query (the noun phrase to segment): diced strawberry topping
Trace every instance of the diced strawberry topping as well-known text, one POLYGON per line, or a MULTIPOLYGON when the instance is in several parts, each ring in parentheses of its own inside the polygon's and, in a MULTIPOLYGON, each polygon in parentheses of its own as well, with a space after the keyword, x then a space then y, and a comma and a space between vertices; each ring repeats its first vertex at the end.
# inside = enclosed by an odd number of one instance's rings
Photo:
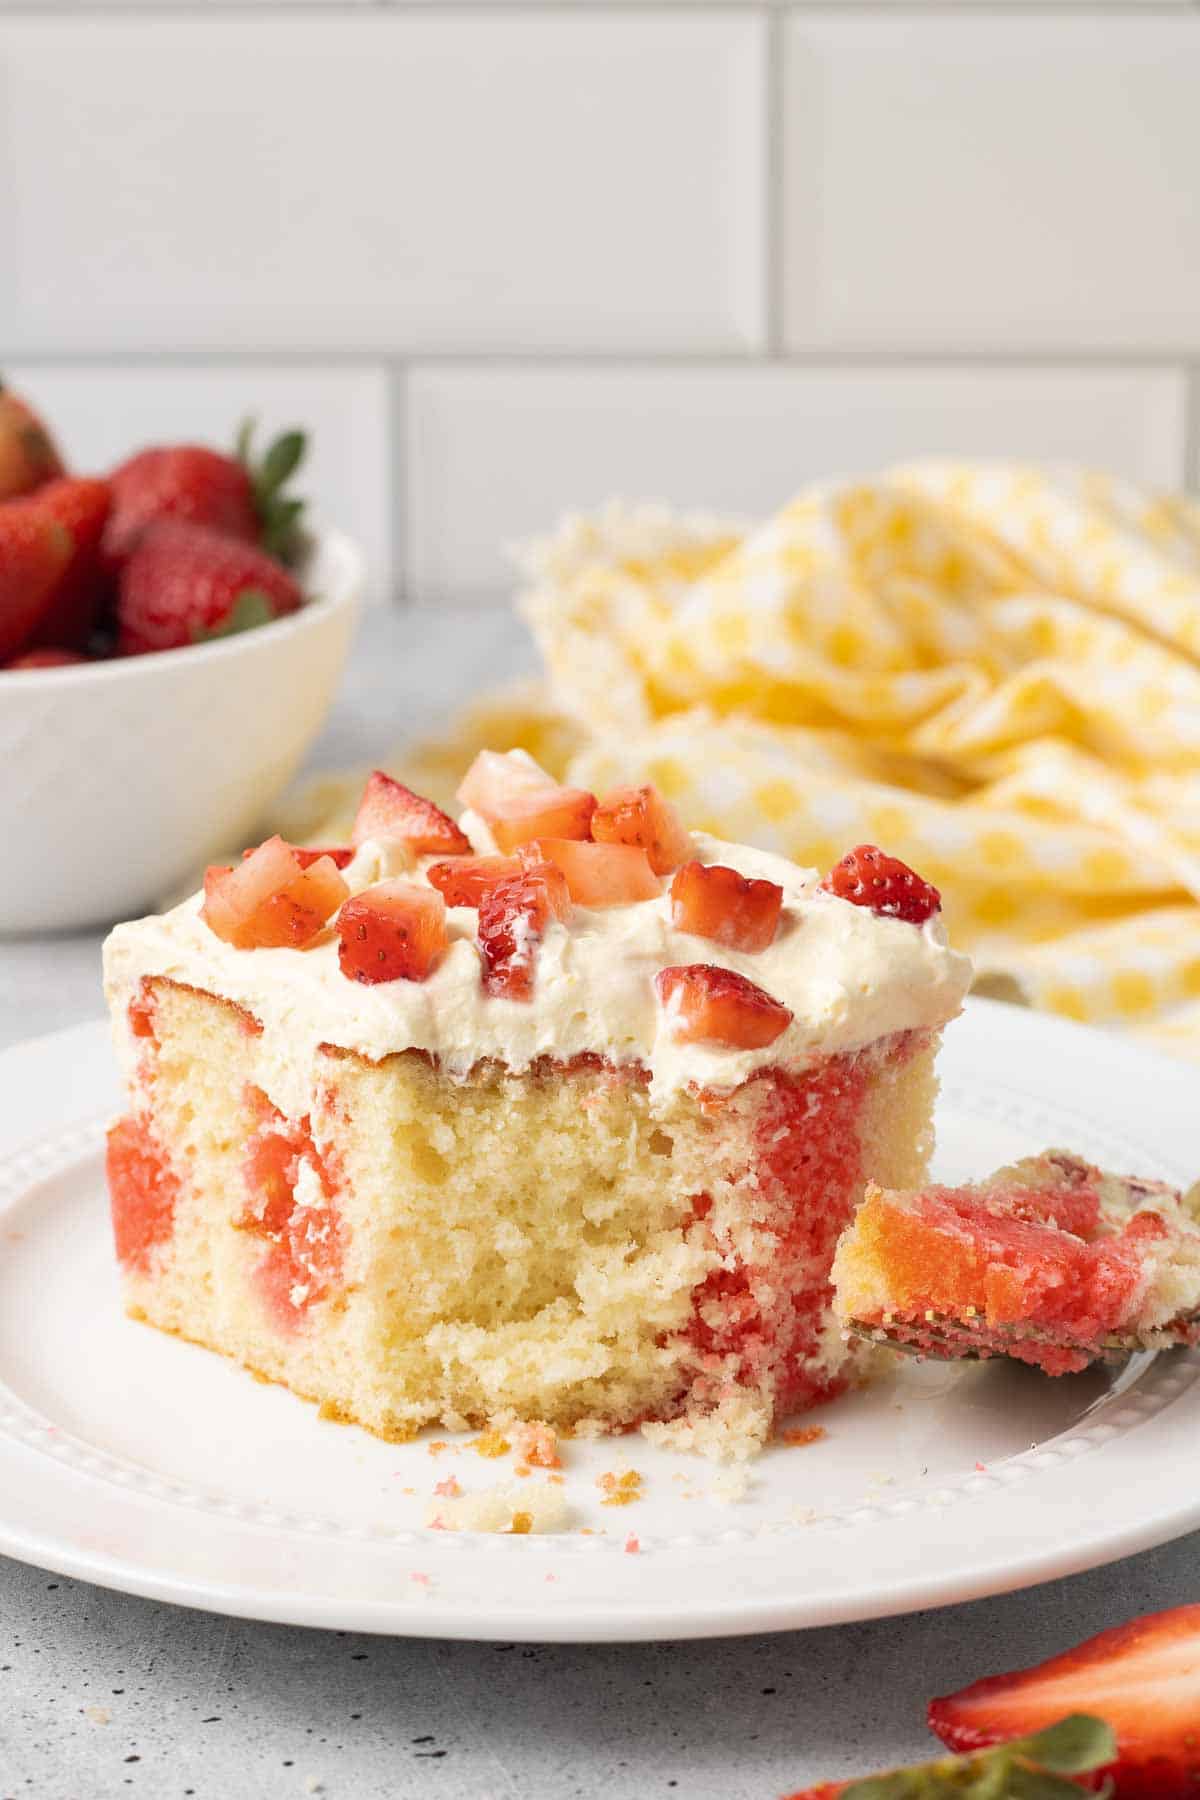
POLYGON ((592 835, 595 841, 636 846, 644 850, 655 873, 661 876, 670 872, 694 854, 694 846, 691 835, 682 824, 675 809, 652 784, 637 787, 620 787, 612 790, 600 800, 592 817, 592 835))
POLYGON ((864 844, 852 850, 833 867, 821 883, 822 888, 840 898, 883 915, 921 925, 941 909, 941 897, 938 889, 923 879, 904 863, 873 846, 864 844))
POLYGON ((788 1028, 794 1014, 762 989, 734 971, 716 965, 696 964, 662 969, 654 979, 657 992, 678 1041, 712 1043, 743 1049, 756 1049, 770 1045, 788 1028))
POLYGON ((484 750, 476 758, 458 790, 458 799, 486 820, 501 851, 507 853, 542 836, 580 840, 588 839, 595 798, 585 790, 558 786, 542 769, 515 754, 502 755, 484 750))
POLYGON ((253 850, 237 868, 210 867, 205 874, 202 916, 216 935, 240 949, 279 947, 303 948, 319 933, 333 913, 349 896, 349 889, 331 858, 321 856, 305 866, 294 850, 277 835, 253 850))
POLYGON ((595 804, 594 796, 584 790, 552 786, 509 803, 504 813, 491 815, 488 820, 497 845, 502 852, 510 852, 543 837, 567 840, 587 840, 595 804))
POLYGON ((173 1230, 175 1209, 179 1194, 179 1180, 145 1119, 130 1114, 108 1131, 106 1164, 116 1256, 123 1267, 143 1274, 149 1271, 153 1251, 169 1239, 173 1230))
POLYGON ((756 953, 767 948, 774 939, 782 906, 783 890, 779 885, 765 880, 744 878, 737 870, 720 865, 705 865, 695 861, 686 863, 676 874, 670 888, 671 920, 675 929, 712 940, 734 950, 756 953))
POLYGON ((339 964, 345 977, 370 985, 400 980, 423 981, 431 974, 447 948, 446 907, 441 894, 431 888, 396 880, 378 883, 345 903, 338 916, 339 964))
POLYGON ((931 1701, 928 1711, 929 1728, 950 1748, 969 1752, 1027 1736, 1072 1713, 1102 1718, 1116 1736, 1116 1758, 1102 1769, 1117 1800, 1184 1800, 1197 1794, 1200 1768, 1200 1605, 1191 1604, 1139 1618, 1102 1632, 1079 1645, 1032 1668, 981 1680, 954 1694, 931 1701))
POLYGON ((400 840, 416 855, 438 854, 445 855, 467 854, 472 849, 469 841, 451 818, 433 803, 377 769, 368 779, 352 829, 352 841, 356 847, 369 839, 400 840))
POLYGON ((426 879, 443 894, 447 906, 478 907, 481 894, 500 881, 521 873, 523 865, 518 858, 493 856, 461 856, 430 865, 426 871, 426 879))
POLYGON ((551 920, 565 921, 570 911, 570 893, 563 874, 552 862, 528 865, 520 874, 497 883, 482 894, 479 903, 478 942, 483 960, 483 988, 489 995, 527 1001, 533 993, 536 950, 551 920))
POLYGON ((630 846, 585 842, 567 838, 541 837, 529 846, 526 853, 539 860, 551 862, 563 872, 573 902, 590 907, 622 905, 658 898, 661 883, 655 875, 643 850, 630 846))
MULTIPOLYGON (((354 847, 312 847, 292 846, 293 853, 302 868, 307 869, 322 858, 328 858, 338 870, 344 870, 353 859, 355 852, 354 847)), ((252 854, 252 851, 246 851, 243 856, 252 854)))
POLYGON ((502 814, 514 801, 557 786, 553 778, 531 760, 517 752, 503 753, 486 750, 477 755, 456 792, 461 804, 487 819, 502 814))

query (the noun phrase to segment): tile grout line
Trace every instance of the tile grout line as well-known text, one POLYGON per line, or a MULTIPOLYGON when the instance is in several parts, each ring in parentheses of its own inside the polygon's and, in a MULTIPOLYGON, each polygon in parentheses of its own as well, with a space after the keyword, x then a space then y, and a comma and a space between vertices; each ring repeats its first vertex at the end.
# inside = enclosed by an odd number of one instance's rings
POLYGON ((625 369, 639 374, 700 372, 831 371, 866 369, 995 372, 1018 369, 1039 372, 1187 373, 1200 354, 1198 345, 1179 345, 1162 349, 959 349, 834 346, 812 350, 779 348, 778 352, 642 350, 442 350, 389 349, 345 351, 336 348, 283 350, 265 346, 236 349, 148 351, 97 347, 85 350, 0 346, 0 368, 40 367, 57 371, 80 369, 97 372, 144 369, 166 372, 222 367, 392 373, 401 369, 407 379, 415 370, 531 370, 544 374, 625 369))
MULTIPOLYGON (((611 15, 686 19, 689 15, 720 13, 730 17, 745 17, 753 8, 744 0, 633 0, 461 0, 208 0, 205 5, 178 6, 169 0, 108 0, 105 5, 83 0, 0 0, 0 21, 140 19, 157 18, 188 23, 290 17, 339 19, 472 14, 482 19, 524 14, 596 18, 611 15)), ((894 20, 908 16, 951 16, 976 20, 1042 16, 1076 20, 1120 16, 1136 19, 1195 16, 1200 0, 839 0, 836 6, 829 0, 756 0, 773 14, 839 18, 848 15, 894 20)))
POLYGON ((410 465, 411 407, 410 368, 405 360, 397 358, 386 364, 388 391, 389 460, 388 496, 389 500, 388 524, 392 540, 391 590, 386 602, 402 610, 410 610, 414 603, 414 586, 411 578, 410 545, 412 510, 410 491, 410 465))
POLYGON ((784 154, 783 131, 784 105, 784 73, 782 65, 784 46, 784 22, 782 12, 769 8, 765 15, 765 55, 763 107, 764 153, 763 246, 765 347, 769 356, 778 357, 784 349, 784 154))
POLYGON ((1200 363, 1192 362, 1184 369, 1185 389, 1185 403, 1183 461, 1183 479, 1185 490, 1190 492, 1200 490, 1200 363))

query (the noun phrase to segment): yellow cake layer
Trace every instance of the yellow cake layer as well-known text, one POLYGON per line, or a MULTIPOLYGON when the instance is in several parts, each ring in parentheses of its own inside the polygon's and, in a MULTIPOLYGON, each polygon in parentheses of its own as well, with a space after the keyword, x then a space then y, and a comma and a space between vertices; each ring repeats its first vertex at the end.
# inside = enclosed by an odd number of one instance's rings
MULTIPOLYGON (((453 1081, 422 1053, 396 1054, 377 1064, 332 1048, 317 1057, 307 1121, 313 1143, 335 1178, 344 1267, 335 1290, 300 1309, 290 1326, 265 1302, 257 1273, 267 1246, 247 1220, 247 1153, 261 1129, 270 1058, 235 1006, 162 979, 152 983, 154 1036, 143 1040, 130 1105, 179 1178, 174 1230, 142 1270, 126 1269, 127 1305, 152 1324, 215 1349, 380 1434, 409 1436, 427 1423, 453 1428, 511 1413, 569 1429, 591 1420, 610 1428, 663 1420, 681 1443, 737 1455, 766 1435, 790 1376, 766 1346, 752 1369, 728 1350, 704 1353, 695 1340, 696 1306, 721 1309, 714 1274, 744 1272, 769 1340, 799 1288, 822 1293, 833 1247, 807 1254, 781 1230, 779 1200, 758 1177, 774 1088, 759 1077, 719 1100, 686 1089, 654 1113, 640 1070, 540 1065, 519 1075, 488 1063, 453 1081)), ((931 1138, 936 1034, 921 1034, 896 1055, 894 1039, 847 1065, 866 1088, 858 1119, 861 1169, 886 1186, 907 1187, 923 1179, 931 1138)), ((824 1381, 845 1372, 849 1353, 826 1308, 809 1375, 824 1381)), ((850 1194, 796 1191, 792 1213, 838 1206, 837 1228, 863 1189, 858 1177, 850 1194)), ((789 1113, 776 1135, 800 1130, 789 1113)))

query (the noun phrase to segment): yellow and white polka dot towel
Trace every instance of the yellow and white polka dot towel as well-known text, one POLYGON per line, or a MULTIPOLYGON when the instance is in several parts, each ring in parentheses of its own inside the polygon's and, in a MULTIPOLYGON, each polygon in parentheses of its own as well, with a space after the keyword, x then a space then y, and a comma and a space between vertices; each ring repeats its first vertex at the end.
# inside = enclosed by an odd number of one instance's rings
POLYGON ((941 888, 951 934, 976 957, 982 987, 1091 1022, 1130 1024, 1177 1050, 1200 1055, 1200 507, 1093 475, 1011 467, 922 464, 808 490, 757 530, 620 509, 572 524, 526 552, 524 609, 545 660, 546 684, 475 707, 456 737, 419 758, 416 773, 444 791, 480 742, 523 744, 562 774, 593 788, 648 775, 674 800, 689 823, 826 868, 854 843, 871 840, 908 861, 941 888))

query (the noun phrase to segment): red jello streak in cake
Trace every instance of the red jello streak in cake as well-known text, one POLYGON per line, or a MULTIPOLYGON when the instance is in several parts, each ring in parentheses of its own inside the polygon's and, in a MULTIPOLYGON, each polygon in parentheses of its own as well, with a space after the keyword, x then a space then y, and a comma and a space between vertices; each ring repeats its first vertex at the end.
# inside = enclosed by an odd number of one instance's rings
MULTIPOLYGON (((862 1186, 858 1123, 868 1083, 867 1065, 860 1056, 840 1056, 798 1077, 776 1068, 752 1078, 757 1089, 768 1083, 772 1093, 756 1124, 751 1161, 761 1203, 759 1225, 774 1239, 771 1254, 763 1263, 718 1269, 697 1289, 689 1334, 701 1356, 698 1383, 716 1403, 730 1383, 764 1383, 773 1389, 777 1412, 794 1411, 836 1396, 846 1386, 844 1377, 826 1380, 811 1367, 832 1294, 828 1277, 834 1248, 862 1186)), ((706 1094, 705 1110, 719 1117, 736 1095, 706 1094)), ((694 1216, 713 1220, 712 1196, 697 1195, 694 1216)), ((717 1224, 711 1224, 714 1245, 732 1258, 736 1253, 717 1224)), ((905 1035, 889 1053, 902 1058, 910 1046, 905 1035)))
POLYGON ((340 1286, 343 1268, 345 1227, 336 1205, 337 1181, 329 1153, 319 1151, 313 1139, 310 1120, 286 1121, 260 1090, 250 1089, 247 1095, 263 1123, 242 1164, 248 1202, 237 1222, 240 1227, 266 1239, 268 1246, 254 1270, 254 1280, 280 1325, 289 1329, 299 1326, 310 1308, 340 1286), (317 1174, 325 1204, 317 1208, 304 1205, 297 1195, 301 1161, 307 1161, 317 1174))
POLYGON ((106 1163, 116 1255, 123 1267, 141 1274, 149 1273, 154 1250, 170 1240, 181 1185, 166 1153, 142 1115, 129 1114, 108 1131, 106 1163))
POLYGON ((155 1003, 151 984, 144 978, 138 985, 128 1006, 127 1013, 130 1032, 136 1039, 153 1040, 155 1036, 155 1003))

